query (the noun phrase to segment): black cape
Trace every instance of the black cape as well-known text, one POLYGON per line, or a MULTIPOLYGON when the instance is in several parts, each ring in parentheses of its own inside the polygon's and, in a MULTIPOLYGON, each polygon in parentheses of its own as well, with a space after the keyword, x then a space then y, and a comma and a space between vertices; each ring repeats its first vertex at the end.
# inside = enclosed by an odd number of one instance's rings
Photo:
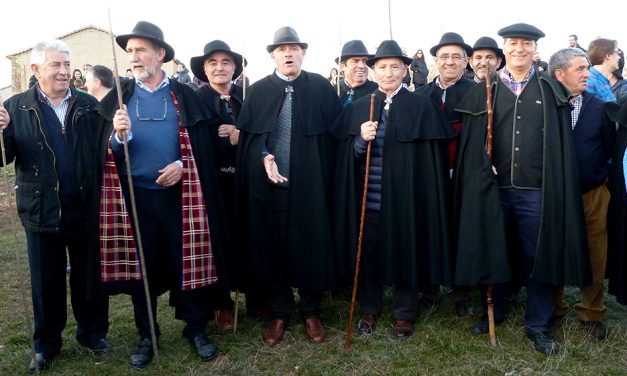
POLYGON ((620 304, 627 305, 627 198, 623 165, 623 159, 627 143, 627 102, 620 107, 616 106, 608 106, 608 111, 612 120, 618 123, 615 146, 610 169, 608 186, 611 196, 608 211, 608 243, 607 276, 609 280, 608 292, 613 295, 620 304))
MULTIPOLYGON (((589 286, 591 281, 586 232, 576 158, 572 137, 568 91, 554 80, 537 72, 533 79, 539 80, 545 116, 542 200, 542 215, 535 262, 531 277, 538 281, 558 286, 568 285, 589 286)), ((474 86, 456 110, 462 115, 462 129, 458 148, 454 181, 454 209, 457 253, 455 283, 461 285, 495 284, 510 280, 504 220, 500 200, 499 188, 485 149, 487 133, 486 89, 482 86, 474 86)), ((492 89, 494 99, 498 90, 510 90, 494 75, 492 89)))
MULTIPOLYGON (((235 180, 236 159, 237 145, 231 145, 229 137, 218 137, 218 127, 223 124, 231 124, 235 125, 243 103, 243 88, 236 85, 231 85, 230 100, 233 116, 229 115, 220 100, 220 94, 207 85, 196 90, 196 93, 211 115, 216 121, 212 130, 212 148, 215 154, 216 171, 226 217, 226 231, 225 235, 229 240, 231 245, 235 245, 237 236, 235 180)), ((236 253, 234 247, 230 253, 215 252, 216 266, 219 280, 232 291, 239 290, 245 291, 251 284, 252 268, 249 255, 236 253)))
MULTIPOLYGON (((363 84, 353 89, 353 97, 352 102, 354 102, 358 99, 362 97, 370 94, 378 88, 378 85, 372 81, 368 80, 363 84)), ((343 78, 340 82, 340 102, 344 104, 344 102, 348 96, 349 89, 343 78)))
POLYGON ((237 182, 240 246, 250 251, 260 282, 266 285, 277 286, 289 285, 316 291, 322 291, 336 286, 335 254, 332 243, 330 217, 332 167, 335 155, 335 143, 328 130, 341 109, 338 96, 325 78, 317 74, 302 71, 296 80, 289 82, 293 87, 291 144, 290 151, 289 203, 288 257, 284 258, 276 252, 276 240, 275 222, 271 197, 271 183, 268 179, 262 161, 262 151, 266 145, 268 137, 273 130, 288 83, 274 74, 269 75, 251 86, 237 124, 241 131, 238 149, 237 172, 237 182))
MULTIPOLYGON (((440 112, 428 98, 410 92, 403 88, 393 98, 390 108, 384 143, 381 207, 380 250, 377 262, 378 282, 389 285, 403 283, 416 287, 431 285, 451 285, 451 267, 449 257, 449 241, 446 193, 448 182, 448 167, 447 146, 449 141, 455 134, 440 112)), ((334 183, 334 238, 338 252, 345 256, 344 265, 351 274, 354 270, 363 185, 361 173, 361 162, 354 159, 354 138, 359 137, 361 124, 369 119, 370 96, 359 99, 344 110, 332 129, 339 141, 334 183)), ((376 90, 374 114, 379 114, 386 96, 383 92, 376 90)))
MULTIPOLYGON (((208 216, 212 249, 214 253, 228 252, 228 240, 224 238, 223 210, 216 175, 211 130, 215 128, 215 121, 206 110, 191 88, 174 80, 169 80, 170 89, 176 96, 180 104, 179 112, 181 124, 187 129, 201 184, 208 216)), ((79 146, 79 151, 83 165, 79 168, 84 200, 88 213, 89 239, 89 252, 91 261, 99 265, 100 259, 99 227, 100 197, 102 178, 109 138, 113 131, 112 120, 118 108, 116 91, 112 90, 103 99, 97 107, 90 125, 77 130, 83 139, 79 146)), ((160 283, 156 288, 160 293, 170 288, 172 301, 176 301, 175 297, 180 291, 180 282, 160 275, 158 279, 160 283)), ((111 293, 131 293, 141 281, 105 283, 105 289, 111 293)), ((135 79, 130 79, 120 83, 124 104, 135 90, 135 79)))

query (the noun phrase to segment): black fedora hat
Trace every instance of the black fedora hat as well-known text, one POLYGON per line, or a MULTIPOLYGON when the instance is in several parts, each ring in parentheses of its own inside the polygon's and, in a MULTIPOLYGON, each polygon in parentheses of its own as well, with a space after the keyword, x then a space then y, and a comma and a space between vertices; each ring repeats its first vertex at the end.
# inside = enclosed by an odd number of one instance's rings
POLYGON ((336 63, 342 62, 351 57, 364 57, 371 58, 375 55, 369 54, 364 44, 361 40, 353 40, 346 42, 343 46, 340 57, 335 59, 336 63))
MULTIPOLYGON (((477 50, 481 50, 486 49, 491 50, 497 53, 498 57, 501 57, 501 62, 497 69, 501 69, 505 64, 505 57, 502 50, 498 46, 497 42, 492 38, 485 36, 479 38, 475 43, 472 48, 473 53, 477 50)), ((468 64, 467 69, 472 70, 471 64, 468 64)))
POLYGON ((534 26, 524 23, 517 23, 503 28, 498 31, 498 35, 504 38, 512 37, 516 37, 523 38, 536 41, 541 38, 545 36, 544 32, 534 26))
POLYGON ((396 41, 392 40, 386 40, 381 43, 377 49, 375 55, 366 61, 366 65, 371 68, 372 68, 377 60, 384 58, 398 58, 402 60, 404 64, 409 65, 412 61, 412 59, 404 55, 403 54, 401 49, 396 41))
POLYGON ((158 26, 146 21, 139 21, 135 26, 131 33, 117 36, 116 41, 121 48, 126 49, 129 38, 140 38, 149 39, 166 50, 163 62, 164 63, 171 61, 174 57, 174 49, 164 41, 164 36, 162 31, 158 26))
POLYGON ((241 55, 231 50, 228 44, 220 40, 215 40, 208 43, 204 46, 203 55, 201 56, 192 57, 190 61, 190 67, 195 77, 205 82, 208 82, 208 78, 204 71, 204 62, 213 52, 223 52, 228 54, 233 58, 235 65, 235 70, 232 77, 232 80, 238 77, 242 73, 243 67, 247 65, 246 59, 241 55))
POLYGON ((299 45, 302 49, 307 49, 309 44, 301 42, 299 37, 296 31, 292 27, 286 26, 280 28, 275 32, 273 44, 267 45, 267 50, 270 54, 277 46, 288 44, 292 44, 299 45))
POLYGON ((472 48, 464 42, 462 36, 454 32, 447 32, 442 35, 439 43, 431 48, 430 52, 432 56, 436 56, 438 50, 442 47, 448 45, 458 45, 463 48, 469 57, 472 53, 472 48))

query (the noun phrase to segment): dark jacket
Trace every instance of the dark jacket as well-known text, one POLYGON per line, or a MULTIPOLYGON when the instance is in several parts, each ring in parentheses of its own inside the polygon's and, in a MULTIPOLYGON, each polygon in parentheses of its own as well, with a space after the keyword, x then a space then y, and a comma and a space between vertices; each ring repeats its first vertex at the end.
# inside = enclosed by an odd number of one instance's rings
POLYGON ((413 82, 415 86, 419 86, 427 84, 428 74, 429 76, 429 70, 425 62, 421 60, 413 59, 411 64, 410 64, 409 68, 413 73, 413 82))
MULTIPOLYGON (((228 246, 228 240, 224 238, 223 212, 217 180, 212 143, 211 130, 215 128, 214 120, 207 111, 191 88, 170 78, 170 90, 177 98, 179 105, 179 113, 181 125, 187 129, 204 197, 209 223, 212 248, 219 252, 224 252, 223 248, 228 246)), ((79 128, 79 134, 85 140, 80 149, 80 160, 83 165, 79 169, 81 173, 80 180, 86 193, 84 197, 88 215, 90 257, 96 266, 99 261, 99 214, 102 177, 109 138, 113 131, 112 120, 118 108, 116 91, 111 91, 105 96, 91 116, 93 122, 87 127, 79 128)), ((128 102, 135 89, 135 79, 130 79, 120 83, 124 103, 128 102)), ((171 291, 181 290, 179 286, 171 291)))
MULTIPOLYGON (((535 262, 530 278, 556 286, 568 285, 589 286, 591 279, 583 208, 570 116, 569 93, 554 80, 538 72, 532 79, 538 80, 542 97, 543 124, 544 144, 542 175, 542 211, 535 262)), ((501 283, 510 279, 505 231, 505 224, 496 177, 492 171, 492 163, 485 152, 487 115, 486 106, 486 89, 478 84, 469 91, 465 100, 456 109, 463 117, 463 122, 456 162, 454 181, 454 201, 457 254, 456 283, 466 285, 501 283)), ((491 97, 496 98, 499 90, 509 90, 501 80, 493 76, 491 97)))
MULTIPOLYGON (((61 203, 59 195, 60 182, 55 167, 56 156, 49 142, 50 136, 42 123, 44 117, 38 99, 37 87, 35 86, 28 90, 12 97, 5 102, 5 106, 11 117, 11 121, 3 134, 8 164, 15 160, 16 180, 15 188, 18 214, 22 223, 26 230, 38 232, 55 232, 59 231, 61 216, 61 203)), ((75 134, 78 128, 89 126, 87 114, 93 110, 98 102, 91 96, 77 91, 70 86, 72 95, 67 115, 66 127, 70 127, 74 135, 72 150, 76 153, 79 143, 83 140, 75 134)))

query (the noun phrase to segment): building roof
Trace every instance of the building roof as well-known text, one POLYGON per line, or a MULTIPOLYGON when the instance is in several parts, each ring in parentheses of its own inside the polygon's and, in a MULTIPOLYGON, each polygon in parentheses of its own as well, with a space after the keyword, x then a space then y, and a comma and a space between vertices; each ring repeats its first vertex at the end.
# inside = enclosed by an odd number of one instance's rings
MULTIPOLYGON (((108 35, 110 34, 109 31, 103 29, 95 26, 93 25, 89 25, 84 27, 65 34, 58 37, 55 39, 60 39, 60 40, 77 33, 83 32, 83 31, 91 29, 105 33, 108 35)), ((32 46, 30 48, 22 50, 12 54, 5 56, 9 59, 18 55, 19 55, 23 54, 32 50, 32 46)))

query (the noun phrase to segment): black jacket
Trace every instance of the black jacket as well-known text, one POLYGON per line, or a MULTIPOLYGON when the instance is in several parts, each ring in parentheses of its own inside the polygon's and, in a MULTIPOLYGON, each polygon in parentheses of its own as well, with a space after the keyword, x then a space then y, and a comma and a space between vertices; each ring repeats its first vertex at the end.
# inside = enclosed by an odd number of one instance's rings
MULTIPOLYGON (((25 92, 16 95, 7 100, 4 105, 11 117, 11 121, 3 134, 6 151, 7 163, 15 161, 16 179, 15 188, 18 214, 23 225, 27 231, 44 232, 55 232, 59 231, 61 216, 61 203, 59 195, 60 182, 55 167, 55 154, 49 143, 50 137, 42 123, 44 117, 38 99, 37 87, 34 86, 25 92)), ((74 135, 72 150, 76 152, 79 144, 82 140, 77 136, 76 129, 87 126, 88 120, 87 114, 95 108, 97 101, 92 96, 79 92, 70 86, 72 94, 67 114, 68 118, 66 125, 71 128, 74 135)))

